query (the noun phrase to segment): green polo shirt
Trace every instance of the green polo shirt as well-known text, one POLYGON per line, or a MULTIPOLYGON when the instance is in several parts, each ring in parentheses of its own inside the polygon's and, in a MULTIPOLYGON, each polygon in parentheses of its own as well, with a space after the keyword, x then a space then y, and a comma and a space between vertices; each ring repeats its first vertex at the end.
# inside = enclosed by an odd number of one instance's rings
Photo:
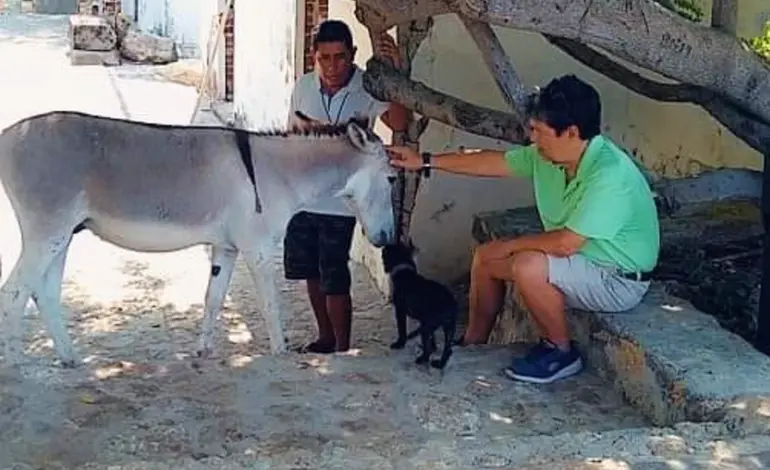
POLYGON ((599 264, 618 266, 623 270, 630 272, 652 270, 657 263, 660 241, 658 216, 652 192, 646 180, 629 156, 608 139, 600 135, 590 141, 581 160, 575 177, 567 183, 564 169, 542 158, 534 145, 511 149, 505 153, 505 160, 514 175, 532 179, 537 207, 544 229, 548 231, 567 228, 587 238, 579 253, 599 264))

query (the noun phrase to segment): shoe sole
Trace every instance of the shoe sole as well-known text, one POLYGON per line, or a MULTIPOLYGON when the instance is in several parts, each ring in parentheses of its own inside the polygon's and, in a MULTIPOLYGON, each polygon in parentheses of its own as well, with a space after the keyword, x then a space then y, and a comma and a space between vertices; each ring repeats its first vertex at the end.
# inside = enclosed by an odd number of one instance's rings
POLYGON ((510 368, 505 368, 504 373, 509 379, 538 384, 547 384, 573 376, 582 371, 583 367, 583 362, 581 358, 578 359, 555 374, 549 377, 542 377, 544 378, 537 377, 525 376, 517 374, 510 368))

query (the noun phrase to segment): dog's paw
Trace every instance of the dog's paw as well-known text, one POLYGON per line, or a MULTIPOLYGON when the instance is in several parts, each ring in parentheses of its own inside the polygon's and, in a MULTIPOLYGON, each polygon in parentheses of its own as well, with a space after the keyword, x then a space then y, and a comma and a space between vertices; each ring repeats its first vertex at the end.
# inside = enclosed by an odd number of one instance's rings
POLYGON ((445 365, 446 365, 446 361, 440 360, 432 360, 430 363, 431 367, 438 369, 444 369, 445 365))
POLYGON ((402 339, 399 339, 390 345, 390 348, 393 349, 403 349, 406 343, 406 341, 402 339))
POLYGON ((429 362, 430 356, 428 355, 419 355, 415 360, 415 364, 421 365, 429 362))

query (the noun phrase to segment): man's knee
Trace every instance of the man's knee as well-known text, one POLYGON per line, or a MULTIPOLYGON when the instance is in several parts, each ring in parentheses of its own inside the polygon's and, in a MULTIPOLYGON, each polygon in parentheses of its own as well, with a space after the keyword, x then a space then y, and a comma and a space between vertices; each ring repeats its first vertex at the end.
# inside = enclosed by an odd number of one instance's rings
POLYGON ((512 271, 514 282, 519 283, 544 282, 548 282, 548 258, 544 253, 537 251, 524 251, 516 254, 513 259, 512 264, 512 271))
POLYGON ((351 275, 347 260, 338 260, 337 262, 331 263, 327 262, 321 264, 320 273, 320 278, 321 290, 327 295, 346 295, 350 293, 351 283, 351 275))

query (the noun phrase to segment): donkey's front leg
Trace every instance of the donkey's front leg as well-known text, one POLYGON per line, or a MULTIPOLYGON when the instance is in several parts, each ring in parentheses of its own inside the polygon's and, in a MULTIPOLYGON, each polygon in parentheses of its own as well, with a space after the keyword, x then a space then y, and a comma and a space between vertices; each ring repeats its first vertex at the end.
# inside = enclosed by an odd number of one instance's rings
POLYGON ((263 301, 262 313, 268 332, 272 354, 281 354, 287 351, 286 343, 281 318, 284 305, 279 282, 281 274, 276 262, 280 257, 280 251, 274 243, 268 248, 253 250, 244 250, 244 258, 254 282, 257 286, 257 290, 263 301))
POLYGON ((224 301, 225 296, 228 290, 238 252, 235 248, 223 246, 212 246, 211 253, 211 270, 207 288, 201 332, 198 343, 197 353, 198 357, 206 358, 214 354, 214 345, 218 330, 219 317, 224 301))

